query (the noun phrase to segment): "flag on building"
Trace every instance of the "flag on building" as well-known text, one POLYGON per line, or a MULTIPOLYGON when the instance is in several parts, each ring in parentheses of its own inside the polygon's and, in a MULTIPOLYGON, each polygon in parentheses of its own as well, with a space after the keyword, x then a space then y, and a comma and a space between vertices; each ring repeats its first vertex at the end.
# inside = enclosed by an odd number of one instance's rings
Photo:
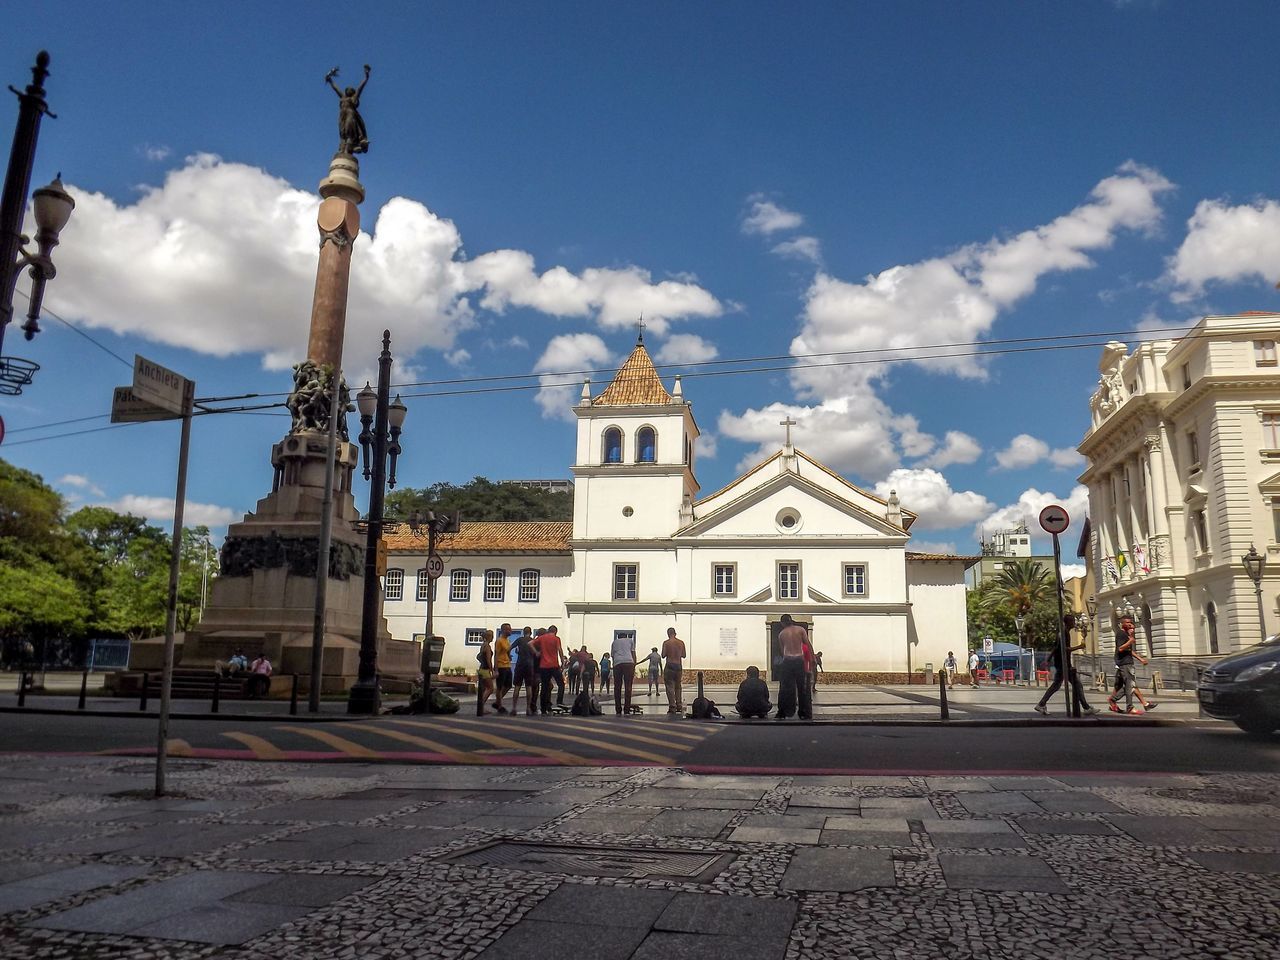
POLYGON ((1118 552, 1116 559, 1116 562, 1118 570, 1118 575, 1123 573, 1124 570, 1128 564, 1127 558, 1124 552, 1118 552))
POLYGON ((1110 583, 1117 583, 1119 580, 1119 571, 1113 558, 1105 558, 1104 563, 1104 570, 1110 583))
POLYGON ((1150 567, 1147 561, 1145 549, 1141 544, 1135 542, 1132 549, 1132 555, 1136 569, 1145 574, 1150 574, 1150 567))

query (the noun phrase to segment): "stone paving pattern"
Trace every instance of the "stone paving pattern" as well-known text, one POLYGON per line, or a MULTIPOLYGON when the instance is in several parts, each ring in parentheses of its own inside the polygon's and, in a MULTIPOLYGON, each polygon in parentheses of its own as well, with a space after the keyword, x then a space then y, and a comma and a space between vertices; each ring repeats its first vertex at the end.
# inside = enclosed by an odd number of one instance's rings
POLYGON ((774 960, 840 958, 1280 957, 1280 777, 1272 774, 984 776, 695 776, 667 768, 418 766, 174 761, 170 798, 150 799, 153 763, 137 759, 9 756, 0 769, 0 957, 135 960, 434 957, 536 960, 553 957, 774 960))

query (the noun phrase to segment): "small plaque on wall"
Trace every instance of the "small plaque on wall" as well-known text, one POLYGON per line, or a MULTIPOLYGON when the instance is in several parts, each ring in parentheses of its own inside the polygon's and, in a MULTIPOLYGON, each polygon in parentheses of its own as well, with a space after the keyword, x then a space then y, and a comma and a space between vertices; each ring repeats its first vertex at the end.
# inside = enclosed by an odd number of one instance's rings
POLYGON ((735 627, 721 627, 719 633, 719 651, 721 657, 736 657, 738 653, 738 629, 735 627))

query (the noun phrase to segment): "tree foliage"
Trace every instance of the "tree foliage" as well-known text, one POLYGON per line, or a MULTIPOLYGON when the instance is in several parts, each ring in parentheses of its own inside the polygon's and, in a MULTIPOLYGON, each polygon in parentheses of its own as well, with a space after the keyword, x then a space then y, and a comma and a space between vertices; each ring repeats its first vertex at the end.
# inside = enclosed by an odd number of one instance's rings
POLYGON ((571 520, 573 513, 573 494, 521 487, 511 483, 493 482, 478 475, 465 485, 459 486, 444 482, 420 489, 405 487, 387 494, 383 516, 393 520, 406 520, 415 510, 423 514, 427 509, 460 510, 465 521, 506 521, 571 520))
POLYGON ((969 641, 976 648, 980 648, 983 637, 990 636, 996 641, 1048 649, 1058 640, 1058 619, 1056 581, 1052 573, 1034 560, 1007 561, 999 574, 968 592, 966 599, 969 641), (1016 620, 1017 615, 1024 618, 1020 641, 1016 620))

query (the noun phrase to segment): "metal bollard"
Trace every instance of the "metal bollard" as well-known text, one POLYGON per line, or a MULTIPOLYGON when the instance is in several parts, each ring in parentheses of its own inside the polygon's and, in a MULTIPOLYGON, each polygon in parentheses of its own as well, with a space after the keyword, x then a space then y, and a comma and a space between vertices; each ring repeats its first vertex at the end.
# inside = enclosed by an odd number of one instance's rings
POLYGON ((949 710, 947 696, 946 672, 939 673, 940 706, 941 718, 943 721, 949 720, 949 710))
POLYGON ((298 709, 299 676, 296 673, 292 675, 292 683, 290 705, 290 715, 297 715, 298 709))
POLYGON ((87 688, 87 680, 89 672, 87 666, 82 673, 82 681, 79 694, 77 709, 84 710, 86 706, 87 688))
POLYGON ((24 707, 27 687, 27 674, 24 670, 20 672, 19 678, 18 701, 18 707, 24 707))
POLYGON ((140 698, 139 711, 144 713, 147 709, 149 690, 149 674, 144 673, 140 698))
POLYGON ((215 678, 211 701, 211 713, 218 713, 220 705, 220 688, 221 674, 215 670, 215 678))

